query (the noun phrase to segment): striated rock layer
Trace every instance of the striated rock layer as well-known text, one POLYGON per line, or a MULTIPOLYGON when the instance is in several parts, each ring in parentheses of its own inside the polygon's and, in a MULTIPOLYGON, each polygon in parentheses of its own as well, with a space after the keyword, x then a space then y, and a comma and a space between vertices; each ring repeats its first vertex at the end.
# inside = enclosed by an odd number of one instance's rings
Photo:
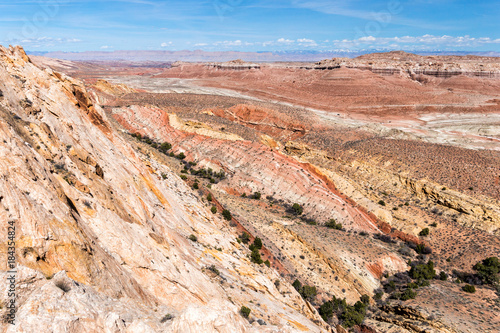
MULTIPOLYGON (((17 295, 17 314, 15 327, 2 321, 1 330, 5 332, 93 332, 102 331, 125 332, 283 332, 304 331, 319 332, 324 330, 319 317, 300 297, 296 291, 272 269, 253 265, 247 258, 247 251, 234 241, 235 236, 172 171, 152 156, 143 155, 133 150, 127 140, 115 131, 100 108, 92 103, 82 83, 48 69, 42 70, 32 64, 22 48, 2 48, 0 52, 0 177, 1 255, 5 259, 7 250, 7 221, 14 221, 16 225, 17 295), (268 325, 252 324, 238 313, 243 304, 252 309, 250 318, 268 325), (219 275, 208 269, 212 265, 217 268, 219 275), (188 239, 191 234, 197 236, 197 242, 188 239), (273 283, 280 279, 280 291, 273 283)), ((3 305, 7 302, 6 262, 2 261, 0 285, 3 305)), ((262 149, 250 145, 249 149, 262 149)))

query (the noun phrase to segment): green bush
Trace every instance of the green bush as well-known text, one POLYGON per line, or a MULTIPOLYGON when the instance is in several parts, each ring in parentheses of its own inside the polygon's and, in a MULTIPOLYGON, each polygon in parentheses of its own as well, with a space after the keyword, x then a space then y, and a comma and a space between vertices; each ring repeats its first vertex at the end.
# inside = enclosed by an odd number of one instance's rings
POLYGON ((421 230, 419 234, 421 236, 428 236, 430 231, 429 232, 429 228, 425 228, 421 230))
POLYGON ((257 236, 254 240, 253 244, 255 248, 259 250, 262 249, 263 244, 261 239, 258 237, 257 236))
POLYGON ((211 208, 211 212, 214 214, 218 213, 217 212, 217 207, 216 206, 212 206, 211 208))
POLYGON ((261 193, 259 192, 255 192, 252 197, 253 199, 260 200, 261 196, 261 193))
POLYGON ((443 281, 446 281, 448 277, 448 275, 443 271, 441 271, 439 275, 439 279, 443 281))
POLYGON ((407 288, 401 295, 400 299, 404 301, 415 298, 417 294, 412 288, 407 288))
POLYGON ((325 226, 329 228, 337 230, 341 230, 343 226, 339 223, 337 224, 335 220, 336 219, 330 219, 329 221, 325 223, 325 226))
POLYGON ((240 312, 244 318, 248 318, 251 312, 251 309, 245 306, 242 306, 240 310, 240 312))
POLYGON ((209 202, 212 201, 213 198, 211 193, 210 192, 207 196, 207 199, 209 202))
POLYGON ((253 262, 260 265, 261 263, 262 265, 263 261, 261 257, 261 255, 258 249, 253 249, 250 256, 252 262, 253 262))
POLYGON ((193 189, 199 189, 199 185, 196 181, 193 185, 193 189))
POLYGON ((378 300, 382 299, 382 297, 384 293, 383 291, 379 291, 375 293, 373 297, 374 300, 378 300))
POLYGON ((471 285, 466 285, 462 287, 462 290, 468 293, 475 293, 476 291, 476 290, 475 286, 471 285))
POLYGON ((418 280, 428 280, 433 279, 436 275, 433 262, 430 259, 427 264, 420 264, 412 266, 409 272, 409 274, 413 279, 418 280))
POLYGON ((298 204, 299 203, 294 203, 292 207, 292 209, 295 215, 301 215, 303 212, 303 207, 298 204))
POLYGON ((292 283, 292 285, 299 293, 302 287, 302 283, 297 279, 292 283))
POLYGON ((269 260, 265 260, 267 261, 264 261, 264 264, 268 267, 272 266, 271 265, 269 260))
POLYGON ((386 206, 386 205, 385 201, 381 200, 379 200, 378 204, 382 206, 386 206))
POLYGON ((356 325, 360 325, 363 321, 365 317, 366 313, 366 305, 359 301, 353 306, 348 305, 345 310, 340 316, 339 320, 340 319, 343 326, 350 328, 356 325))
POLYGON ((303 298, 307 300, 311 300, 315 298, 317 294, 317 290, 315 286, 312 286, 304 285, 301 290, 300 293, 303 298))
POLYGON ((232 216, 229 210, 225 209, 222 212, 222 214, 225 220, 230 221, 232 218, 232 216))
POLYGON ((483 283, 493 285, 499 283, 499 278, 500 262, 497 257, 490 257, 485 259, 481 262, 476 263, 472 268, 477 271, 477 275, 482 279, 483 283))
POLYGON ((166 142, 162 143, 159 147, 159 151, 160 150, 165 153, 167 151, 171 149, 172 147, 170 143, 166 142))
POLYGON ((180 175, 180 177, 182 180, 186 180, 187 178, 187 176, 185 175, 180 175))
POLYGON ((239 237, 244 244, 248 244, 250 241, 250 237, 248 233, 244 232, 239 236, 239 237))
POLYGON ((212 265, 207 268, 215 274, 219 276, 220 275, 220 271, 217 269, 215 265, 212 265))
POLYGON ((194 242, 197 242, 197 236, 196 236, 193 234, 192 233, 189 237, 190 240, 194 242))
POLYGON ((186 158, 185 154, 182 152, 176 156, 177 158, 182 160, 186 158))

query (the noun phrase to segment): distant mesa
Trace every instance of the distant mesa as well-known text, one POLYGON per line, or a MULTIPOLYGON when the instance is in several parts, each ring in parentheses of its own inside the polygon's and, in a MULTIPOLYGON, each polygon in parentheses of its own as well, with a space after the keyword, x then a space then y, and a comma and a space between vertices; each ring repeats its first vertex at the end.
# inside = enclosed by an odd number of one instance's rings
POLYGON ((208 67, 213 68, 224 70, 245 70, 256 69, 260 69, 261 67, 259 64, 251 63, 246 62, 240 59, 235 59, 237 60, 232 60, 227 62, 217 63, 211 63, 207 64, 208 67))

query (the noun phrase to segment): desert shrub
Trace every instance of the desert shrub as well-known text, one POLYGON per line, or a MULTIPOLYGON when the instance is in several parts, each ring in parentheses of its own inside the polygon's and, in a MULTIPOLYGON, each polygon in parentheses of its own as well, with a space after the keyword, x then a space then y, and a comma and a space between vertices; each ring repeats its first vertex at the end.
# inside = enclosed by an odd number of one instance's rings
POLYGON ((348 305, 345 310, 340 316, 339 318, 341 321, 342 325, 348 328, 352 327, 356 325, 360 325, 363 321, 365 317, 366 313, 366 305, 359 301, 353 306, 348 305))
POLYGON ((428 280, 433 279, 436 275, 436 273, 434 269, 434 264, 430 259, 427 264, 420 264, 412 265, 411 270, 410 268, 409 274, 413 279, 418 280, 428 280))
POLYGON ((338 223, 336 223, 335 219, 330 219, 329 221, 325 223, 325 226, 329 228, 337 230, 341 230, 342 228, 342 224, 338 223))
POLYGON ((246 198, 247 197, 246 193, 243 193, 241 196, 241 197, 246 198))
POLYGON ((396 243, 396 242, 391 236, 384 234, 374 234, 374 238, 375 238, 383 242, 388 243, 396 243))
POLYGON ((185 175, 180 175, 180 177, 182 180, 186 180, 187 178, 187 176, 185 175))
POLYGON ((443 271, 441 271, 439 275, 439 279, 443 281, 446 281, 448 277, 448 275, 443 271))
POLYGON ((211 193, 210 192, 207 196, 207 199, 209 202, 212 201, 213 198, 211 193))
POLYGON ((414 299, 417 295, 417 292, 415 291, 411 288, 407 288, 401 295, 399 299, 405 301, 410 299, 414 299))
POLYGON ((162 143, 159 147, 159 150, 165 153, 172 148, 171 144, 167 142, 162 143))
POLYGON ((296 290, 300 292, 301 288, 302 288, 302 284, 297 278, 292 284, 292 285, 296 290))
POLYGON ((419 254, 430 254, 432 253, 432 249, 430 247, 426 246, 423 244, 417 244, 409 243, 410 247, 411 247, 419 254))
POLYGON ((382 299, 382 297, 384 293, 382 290, 377 290, 374 295, 373 298, 374 300, 378 300, 382 299))
POLYGON ((261 196, 261 193, 259 192, 255 192, 252 197, 253 199, 260 200, 261 196))
POLYGON ((182 160, 186 158, 185 154, 182 152, 176 156, 178 159, 182 160))
POLYGON ((485 259, 481 262, 476 263, 473 267, 474 270, 477 271, 477 274, 485 284, 489 284, 493 285, 499 283, 499 278, 500 262, 497 257, 490 257, 485 259))
POLYGON ((265 260, 267 261, 264 261, 264 263, 267 267, 271 267, 269 266, 271 265, 269 260, 265 260))
POLYGON ((385 201, 381 200, 380 201, 379 199, 378 204, 382 206, 386 206, 386 205, 385 201))
POLYGON ((261 257, 261 255, 258 249, 253 249, 250 256, 251 261, 259 265, 263 263, 263 261, 261 257))
POLYGON ((333 303, 330 301, 328 301, 324 303, 319 307, 318 311, 320 315, 325 322, 328 322, 329 319, 333 317, 334 309, 333 303))
POLYGON ((212 271, 214 274, 219 275, 220 275, 220 271, 217 269, 215 265, 212 265, 208 267, 208 270, 212 271))
POLYGON ((307 300, 311 300, 315 298, 317 294, 317 290, 315 286, 313 286, 304 285, 301 290, 300 293, 303 298, 307 300))
POLYGON ((196 181, 193 185, 193 189, 199 189, 199 185, 196 181))
POLYGON ((232 216, 229 210, 225 209, 222 212, 222 214, 225 220, 230 221, 232 218, 232 216))
POLYGON ((214 214, 218 213, 217 212, 217 207, 216 206, 212 206, 211 208, 211 212, 214 214))
POLYGON ((463 285, 462 290, 468 293, 474 293, 476 292, 476 288, 472 285, 468 285, 468 284, 464 286, 463 285))
POLYGON ((261 239, 258 237, 257 236, 254 240, 253 245, 252 243, 253 248, 257 249, 258 250, 262 249, 263 244, 261 239))
POLYGON ((161 323, 165 323, 165 322, 170 320, 174 318, 173 315, 169 314, 166 314, 160 321, 161 323))
POLYGON ((299 293, 305 300, 311 300, 315 298, 317 294, 317 290, 315 286, 302 285, 302 284, 297 278, 292 284, 292 285, 299 293))
POLYGON ((296 215, 301 215, 303 212, 303 207, 297 203, 294 203, 292 206, 293 213, 296 215))
POLYGON ((251 309, 245 306, 242 306, 240 310, 240 314, 241 313, 243 317, 248 318, 251 312, 251 309))
POLYGON ((189 237, 190 240, 194 242, 197 242, 197 236, 196 236, 193 234, 192 233, 189 237))
POLYGON ((244 244, 248 244, 250 241, 250 237, 248 233, 244 232, 239 236, 239 237, 244 244))
POLYGON ((430 231, 429 232, 429 228, 425 228, 421 230, 419 234, 421 236, 428 236, 430 231))

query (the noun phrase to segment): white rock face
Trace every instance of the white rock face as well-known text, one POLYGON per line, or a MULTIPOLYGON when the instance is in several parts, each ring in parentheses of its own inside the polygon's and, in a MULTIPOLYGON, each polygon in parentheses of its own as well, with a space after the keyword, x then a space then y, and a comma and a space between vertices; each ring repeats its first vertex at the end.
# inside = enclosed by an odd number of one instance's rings
MULTIPOLYGON (((16 326, 0 323, 2 332, 262 332, 325 331, 318 314, 311 312, 295 290, 272 269, 256 266, 247 259, 247 252, 234 241, 236 235, 202 203, 176 175, 152 157, 141 156, 111 127, 101 109, 91 104, 82 83, 49 70, 42 70, 32 64, 22 48, 0 48, 0 213, 0 256, 5 259, 7 252, 8 221, 16 222, 17 300, 16 326), (250 320, 262 319, 267 325, 253 324, 238 313, 243 304, 252 309, 250 320), (217 276, 205 268, 214 264, 221 273, 217 276), (273 286, 276 279, 281 281, 280 292, 273 286), (187 239, 192 233, 198 237, 198 243, 187 239)), ((7 303, 6 261, 1 259, 1 304, 7 303)))

